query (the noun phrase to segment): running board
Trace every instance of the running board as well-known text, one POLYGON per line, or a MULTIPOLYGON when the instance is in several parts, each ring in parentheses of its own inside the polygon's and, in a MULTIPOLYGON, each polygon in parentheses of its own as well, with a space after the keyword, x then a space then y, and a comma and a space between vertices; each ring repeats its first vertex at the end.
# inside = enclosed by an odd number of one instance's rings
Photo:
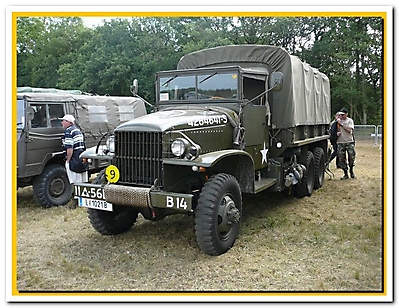
POLYGON ((255 188, 254 192, 255 194, 260 192, 274 185, 277 181, 277 179, 273 178, 264 178, 257 181, 255 181, 255 188))

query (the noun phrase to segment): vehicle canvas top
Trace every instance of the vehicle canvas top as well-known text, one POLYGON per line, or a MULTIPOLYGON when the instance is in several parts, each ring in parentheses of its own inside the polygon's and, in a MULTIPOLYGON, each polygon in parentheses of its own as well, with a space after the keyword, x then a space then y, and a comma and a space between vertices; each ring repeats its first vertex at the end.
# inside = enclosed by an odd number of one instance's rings
POLYGON ((33 93, 31 92, 38 93, 61 93, 68 94, 66 93, 72 94, 79 95, 83 94, 83 92, 79 90, 64 90, 53 88, 45 88, 25 87, 17 87, 17 92, 20 93, 33 93))
POLYGON ((138 97, 106 96, 76 95, 62 93, 18 93, 18 98, 23 98, 27 101, 34 102, 71 102, 68 108, 69 112, 75 116, 77 125, 79 126, 83 133, 88 134, 92 136, 99 137, 104 133, 111 132, 120 124, 135 118, 146 114, 145 103, 138 97))
POLYGON ((116 127, 125 122, 141 116, 147 114, 144 102, 140 98, 134 97, 101 96, 100 96, 72 95, 76 100, 76 112, 79 116, 79 124, 83 132, 92 134, 109 132, 113 132, 116 127))
POLYGON ((302 125, 329 124, 331 115, 330 87, 328 77, 306 63, 302 62, 298 57, 290 55, 286 50, 280 47, 264 45, 230 45, 198 51, 188 54, 182 57, 178 63, 177 70, 200 68, 205 68, 238 65, 244 68, 258 69, 265 68, 270 72, 279 71, 283 73, 284 83, 283 91, 273 92, 273 101, 271 102, 272 120, 273 127, 278 128, 292 127, 302 125))

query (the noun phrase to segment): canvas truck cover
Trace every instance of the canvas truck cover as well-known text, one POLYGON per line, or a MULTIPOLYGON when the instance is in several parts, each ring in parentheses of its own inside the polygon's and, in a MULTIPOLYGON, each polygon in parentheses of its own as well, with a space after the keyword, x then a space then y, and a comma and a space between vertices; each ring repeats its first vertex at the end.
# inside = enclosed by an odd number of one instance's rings
POLYGON ((61 102, 70 103, 68 108, 69 112, 75 116, 77 124, 85 135, 89 135, 97 138, 108 132, 113 132, 116 127, 122 123, 146 114, 145 102, 139 98, 135 97, 102 96, 80 95, 53 93, 18 93, 19 98, 23 97, 25 100, 33 102, 61 102))
POLYGON ((231 45, 207 49, 191 53, 182 57, 178 63, 177 69, 191 69, 238 65, 244 68, 256 69, 257 68, 265 68, 270 72, 279 71, 283 73, 283 90, 273 93, 273 102, 271 103, 272 117, 272 125, 276 128, 284 128, 302 125, 329 124, 331 116, 330 85, 328 77, 306 63, 302 62, 298 57, 290 55, 286 50, 280 47, 265 45, 231 45))
POLYGON ((79 95, 83 94, 83 92, 79 90, 64 90, 53 88, 45 88, 25 87, 17 87, 17 92, 20 93, 33 93, 31 92, 38 93, 55 93, 74 94, 79 95))
POLYGON ((107 132, 113 132, 116 127, 120 124, 141 116, 146 114, 146 110, 144 102, 140 98, 134 97, 97 96, 73 95, 76 100, 76 111, 78 115, 80 128, 86 133, 95 134, 99 134, 107 132))

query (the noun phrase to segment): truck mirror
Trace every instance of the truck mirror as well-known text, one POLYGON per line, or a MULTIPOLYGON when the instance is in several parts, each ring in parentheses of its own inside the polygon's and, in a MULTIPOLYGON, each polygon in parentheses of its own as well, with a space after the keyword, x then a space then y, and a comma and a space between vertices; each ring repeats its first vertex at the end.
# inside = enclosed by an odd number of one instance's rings
POLYGON ((34 119, 35 110, 34 109, 32 106, 27 106, 26 111, 27 119, 30 121, 34 119))
POLYGON ((130 88, 131 93, 134 95, 136 95, 138 92, 138 81, 139 80, 135 79, 134 78, 132 86, 130 88))
POLYGON ((282 89, 283 85, 283 74, 280 72, 272 72, 269 77, 269 88, 270 88, 274 91, 279 91, 282 89))

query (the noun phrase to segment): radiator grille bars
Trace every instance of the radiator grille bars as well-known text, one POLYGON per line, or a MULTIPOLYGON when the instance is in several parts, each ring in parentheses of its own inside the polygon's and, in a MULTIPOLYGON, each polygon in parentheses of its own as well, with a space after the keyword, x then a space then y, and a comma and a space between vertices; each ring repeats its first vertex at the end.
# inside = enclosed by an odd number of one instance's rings
POLYGON ((145 186, 151 186, 154 182, 155 178, 159 180, 159 184, 162 185, 162 180, 161 176, 162 168, 162 133, 158 132, 145 132, 119 131, 115 133, 115 161, 120 173, 120 183, 135 184, 145 186))

